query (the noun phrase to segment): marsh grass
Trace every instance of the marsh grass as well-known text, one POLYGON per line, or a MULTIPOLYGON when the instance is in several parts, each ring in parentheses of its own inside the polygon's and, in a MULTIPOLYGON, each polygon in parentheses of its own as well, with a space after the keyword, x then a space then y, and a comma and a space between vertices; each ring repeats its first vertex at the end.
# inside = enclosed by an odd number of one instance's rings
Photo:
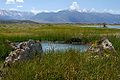
MULTIPOLYGON (((113 56, 111 52, 109 57, 103 56, 102 57, 87 53, 82 53, 77 51, 71 50, 70 51, 62 52, 50 52, 46 54, 44 54, 41 59, 39 55, 35 57, 34 58, 34 59, 26 61, 17 62, 10 67, 6 67, 4 70, 5 74, 6 73, 3 79, 4 80, 119 80, 120 78, 120 56, 113 56)), ((65 41, 70 39, 74 37, 81 38, 83 43, 91 43, 95 41, 100 39, 102 37, 108 37, 109 39, 113 44, 118 54, 119 55, 120 55, 120 29, 97 28, 79 27, 82 25, 70 25, 62 24, 57 25, 49 24, 51 25, 45 24, 1 24, 0 31, 0 59, 2 64, 3 62, 3 61, 8 54, 9 54, 12 49, 10 48, 6 42, 6 40, 11 40, 9 41, 16 42, 25 41, 30 39, 39 40, 46 41, 44 40, 51 41, 65 41)))
POLYGON ((43 56, 40 60, 39 56, 36 57, 32 60, 27 61, 19 62, 13 65, 9 68, 6 68, 8 72, 4 79, 5 80, 85 80, 119 80, 120 78, 120 71, 119 73, 120 68, 119 68, 120 66, 119 61, 120 63, 120 58, 115 56, 106 57, 104 56, 102 57, 98 56, 96 57, 91 54, 87 53, 83 53, 77 52, 73 50, 70 50, 70 51, 63 53, 56 52, 43 55, 43 56))

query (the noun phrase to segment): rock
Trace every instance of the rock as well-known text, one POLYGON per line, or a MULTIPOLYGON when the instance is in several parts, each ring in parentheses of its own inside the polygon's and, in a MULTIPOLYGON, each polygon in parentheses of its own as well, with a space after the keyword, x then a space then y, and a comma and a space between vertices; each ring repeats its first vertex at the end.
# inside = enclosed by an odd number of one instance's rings
POLYGON ((65 43, 74 44, 81 44, 82 43, 82 39, 81 38, 73 37, 73 38, 66 40, 65 43))
POLYGON ((30 59, 34 57, 36 53, 42 53, 43 51, 42 52, 42 47, 40 41, 29 40, 29 41, 17 43, 10 43, 10 46, 15 50, 11 52, 10 53, 8 57, 7 56, 4 62, 4 65, 8 65, 13 63, 19 60, 25 60, 30 59))
POLYGON ((91 45, 89 49, 87 51, 91 53, 96 53, 100 55, 102 55, 107 51, 111 52, 112 53, 116 53, 116 52, 112 44, 108 39, 104 37, 105 38, 103 38, 100 40, 91 45))

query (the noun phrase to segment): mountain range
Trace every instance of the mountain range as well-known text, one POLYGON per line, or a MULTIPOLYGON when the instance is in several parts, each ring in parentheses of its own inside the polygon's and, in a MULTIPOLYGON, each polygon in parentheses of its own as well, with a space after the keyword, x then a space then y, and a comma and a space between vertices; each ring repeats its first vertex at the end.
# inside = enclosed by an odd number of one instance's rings
POLYGON ((20 11, 6 10, 0 10, 0 20, 26 20, 27 19, 28 20, 32 17, 35 15, 31 12, 24 12, 20 11))
POLYGON ((16 11, 4 10, 0 10, 0 20, 31 20, 36 21, 42 23, 101 23, 116 24, 120 24, 120 14, 103 13, 93 12, 81 12, 73 10, 64 10, 57 12, 43 12, 36 14, 36 15, 31 12, 26 12, 16 11))

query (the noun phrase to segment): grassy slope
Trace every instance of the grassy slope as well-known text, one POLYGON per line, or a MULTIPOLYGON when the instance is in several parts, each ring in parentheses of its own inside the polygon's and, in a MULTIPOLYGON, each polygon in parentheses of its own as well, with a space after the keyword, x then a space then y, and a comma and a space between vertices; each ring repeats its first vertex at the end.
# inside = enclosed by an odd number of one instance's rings
MULTIPOLYGON (((32 79, 38 80, 36 79, 43 80, 47 80, 45 79, 52 80, 70 80, 84 80, 82 79, 89 80, 103 80, 101 79, 108 80, 119 80, 120 78, 120 57, 112 56, 112 55, 109 57, 90 57, 93 56, 92 54, 84 53, 83 54, 79 52, 73 51, 68 51, 70 52, 62 53, 61 52, 51 53, 43 55, 42 59, 40 61, 39 57, 36 57, 32 60, 24 62, 17 63, 11 66, 11 68, 6 68, 5 70, 9 71, 8 72, 6 75, 6 76, 5 80, 34 80, 32 79)), ((79 27, 82 25, 47 25, 43 24, 41 25, 35 24, 37 25, 31 24, 23 24, 11 24, 9 25, 0 25, 0 49, 1 53, 0 58, 2 61, 4 58, 10 51, 9 47, 6 46, 5 41, 6 40, 17 41, 21 41, 31 39, 37 39, 46 40, 57 41, 65 40, 69 39, 73 37, 81 37, 85 42, 89 42, 93 41, 93 42, 103 36, 107 36, 113 44, 119 55, 120 53, 120 30, 115 29, 93 28, 83 28, 79 27)))

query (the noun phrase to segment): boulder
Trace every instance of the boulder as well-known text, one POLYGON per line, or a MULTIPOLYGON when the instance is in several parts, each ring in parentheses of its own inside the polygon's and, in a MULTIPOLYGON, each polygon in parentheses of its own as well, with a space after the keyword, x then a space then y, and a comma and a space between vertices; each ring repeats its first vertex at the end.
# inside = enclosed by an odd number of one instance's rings
POLYGON ((110 41, 105 37, 101 39, 102 40, 97 41, 93 44, 91 45, 87 51, 91 53, 96 53, 100 55, 104 55, 103 54, 108 52, 115 53, 116 53, 116 51, 114 47, 110 41))
POLYGON ((40 41, 29 40, 29 41, 17 43, 10 43, 10 45, 14 50, 15 51, 11 51, 9 55, 8 54, 8 58, 7 56, 4 62, 4 66, 7 65, 8 65, 15 62, 19 60, 25 60, 30 59, 34 57, 36 53, 42 53, 43 51, 42 52, 42 47, 40 41))

